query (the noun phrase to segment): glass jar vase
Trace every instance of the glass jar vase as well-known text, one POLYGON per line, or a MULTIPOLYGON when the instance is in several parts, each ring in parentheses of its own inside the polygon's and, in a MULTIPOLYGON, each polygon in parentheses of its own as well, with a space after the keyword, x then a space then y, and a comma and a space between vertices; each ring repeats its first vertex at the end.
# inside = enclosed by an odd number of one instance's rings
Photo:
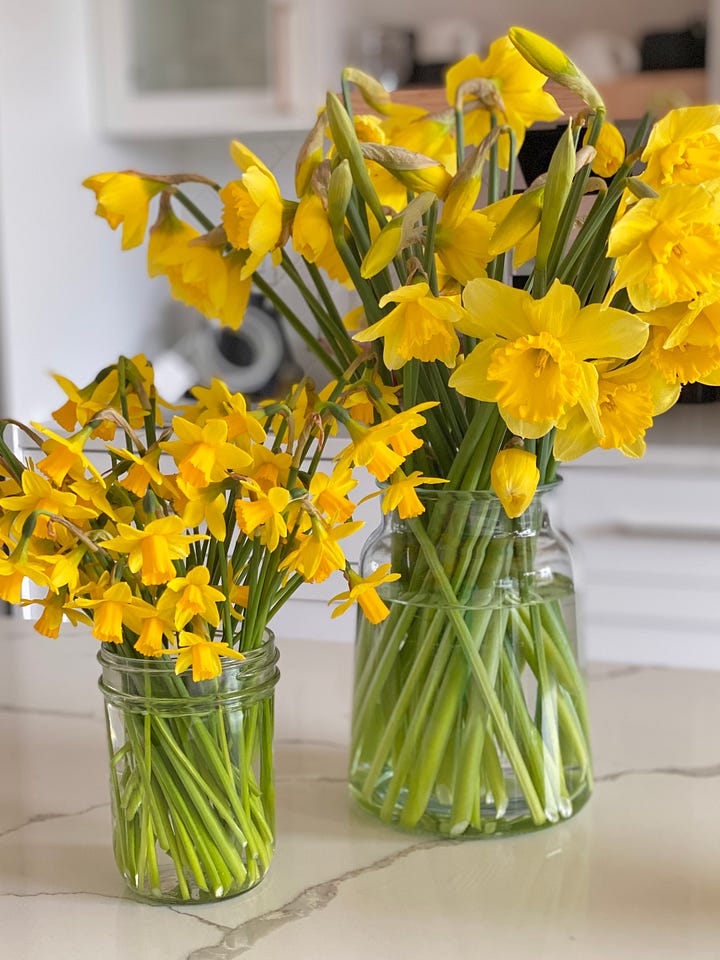
POLYGON ((141 899, 157 903, 182 903, 215 901, 240 894, 258 884, 269 868, 274 846, 273 707, 278 655, 272 633, 267 630, 262 646, 246 653, 244 660, 223 658, 221 675, 211 680, 193 681, 191 670, 176 676, 171 658, 152 659, 116 654, 108 643, 97 654, 102 670, 99 685, 104 697, 109 751, 113 847, 117 865, 132 893, 141 899))
POLYGON ((401 579, 383 586, 381 594, 391 613, 376 626, 359 617, 356 643, 350 779, 351 792, 363 807, 390 824, 451 837, 479 837, 544 828, 579 811, 591 793, 592 778, 585 690, 577 659, 573 572, 565 541, 551 528, 543 500, 549 487, 540 489, 523 516, 510 520, 496 497, 489 492, 418 491, 426 511, 421 516, 404 520, 391 512, 366 544, 360 564, 363 577, 389 562, 401 579))

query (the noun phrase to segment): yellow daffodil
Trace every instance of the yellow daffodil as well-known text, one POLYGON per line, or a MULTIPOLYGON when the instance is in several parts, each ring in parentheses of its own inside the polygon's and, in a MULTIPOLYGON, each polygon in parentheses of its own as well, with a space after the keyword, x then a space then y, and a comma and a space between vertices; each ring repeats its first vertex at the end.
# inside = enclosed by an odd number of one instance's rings
POLYGON ((227 536, 227 527, 225 519, 226 500, 222 483, 211 484, 198 488, 177 477, 177 493, 173 498, 173 502, 176 512, 182 516, 186 528, 198 528, 205 524, 212 537, 220 543, 225 543, 227 536))
POLYGON ((343 522, 351 517, 356 507, 354 503, 348 499, 347 494, 358 485, 349 468, 335 469, 331 475, 318 471, 311 479, 309 486, 309 492, 317 509, 323 514, 327 522, 332 524, 343 522))
MULTIPOLYGON (((514 130, 518 150, 523 143, 526 128, 538 121, 554 121, 563 114, 553 97, 542 89, 547 78, 523 58, 506 36, 492 42, 486 59, 482 60, 476 55, 471 54, 449 68, 446 74, 446 89, 448 103, 454 107, 458 90, 461 84, 480 78, 489 79, 496 89, 501 104, 496 111, 498 123, 509 125, 514 130)), ((468 143, 479 144, 492 128, 491 110, 478 108, 469 110, 465 117, 465 138, 468 143)), ((498 145, 500 166, 506 170, 510 159, 507 138, 502 136, 498 145)), ((472 96, 465 99, 472 105, 472 96)))
POLYGON ((499 410, 511 432, 520 437, 537 438, 546 434, 575 403, 581 403, 588 416, 596 422, 597 372, 591 361, 603 357, 631 358, 641 350, 648 338, 647 325, 632 314, 597 304, 582 307, 574 289, 556 280, 545 297, 536 300, 528 293, 489 279, 479 279, 469 283, 464 292, 465 313, 457 328, 481 341, 450 377, 450 385, 466 396, 497 403, 499 410))
POLYGON ((80 607, 93 610, 93 624, 92 633, 99 641, 120 644, 124 641, 123 629, 129 610, 134 600, 131 588, 127 582, 119 581, 106 588, 101 597, 82 599, 76 599, 75 604, 80 607))
POLYGON ((287 533, 287 523, 284 514, 288 507, 291 497, 290 492, 283 487, 271 487, 266 493, 256 484, 245 483, 245 486, 251 491, 252 497, 250 501, 238 500, 234 506, 238 525, 242 532, 251 537, 259 536, 260 541, 271 552, 277 549, 280 541, 287 533))
POLYGON ((23 581, 27 578, 42 586, 47 586, 47 579, 37 562, 24 556, 13 556, 9 558, 0 552, 0 599, 15 606, 21 602, 23 581))
POLYGON ((68 598, 66 592, 59 593, 50 590, 45 597, 40 599, 33 598, 32 603, 37 604, 42 608, 42 613, 34 624, 34 630, 43 636, 53 639, 58 637, 63 621, 67 619, 75 626, 79 623, 91 625, 92 621, 90 617, 78 610, 68 605, 68 598))
POLYGON ((689 186, 680 182, 665 188, 658 197, 639 200, 614 224, 609 236, 608 255, 617 259, 617 275, 607 297, 608 303, 619 289, 625 288, 632 303, 638 310, 645 311, 678 302, 689 301, 708 293, 720 293, 720 275, 715 266, 720 260, 720 180, 710 184, 689 186))
POLYGON ((254 412, 249 410, 245 397, 239 392, 231 393, 227 385, 218 378, 213 378, 209 387, 196 386, 190 391, 197 401, 192 408, 186 408, 185 417, 198 425, 212 419, 224 419, 227 425, 228 440, 240 444, 243 449, 249 450, 251 444, 262 444, 266 438, 266 433, 254 412))
POLYGON ((472 210, 460 221, 450 228, 446 227, 443 217, 438 222, 435 237, 435 251, 447 275, 461 285, 466 285, 471 279, 486 276, 486 268, 492 257, 489 250, 495 227, 484 211, 472 210))
POLYGON ((650 324, 651 330, 648 350, 654 366, 660 371, 667 382, 673 384, 683 384, 697 382, 707 382, 706 378, 713 376, 720 365, 720 302, 704 303, 700 300, 692 304, 677 304, 640 315, 650 324))
POLYGON ((297 536, 298 547, 290 552, 280 565, 280 570, 289 569, 300 574, 306 582, 320 583, 325 581, 333 571, 345 569, 346 561, 342 548, 338 545, 338 541, 351 535, 364 526, 362 520, 330 526, 321 521, 313 520, 310 533, 297 536))
POLYGON ((641 457, 645 450, 645 434, 653 422, 653 418, 671 407, 679 396, 680 384, 667 382, 661 371, 652 366, 652 349, 646 349, 636 360, 619 366, 604 364, 598 365, 598 421, 593 425, 580 404, 573 408, 559 425, 555 438, 553 452, 556 459, 564 461, 578 458, 597 446, 607 449, 617 449, 627 457, 641 457))
POLYGON ((455 298, 432 296, 428 283, 420 282, 401 287, 381 297, 378 304, 382 308, 391 303, 398 304, 386 316, 366 329, 355 334, 354 338, 357 342, 366 343, 382 338, 384 363, 388 369, 398 369, 411 359, 426 361, 438 360, 449 367, 453 367, 459 348, 459 341, 453 326, 460 317, 461 307, 455 298))
POLYGON ((421 515, 426 510, 416 492, 416 487, 428 484, 447 483, 446 479, 423 476, 420 471, 414 471, 408 475, 395 478, 388 485, 382 496, 381 506, 384 513, 388 513, 393 510, 397 510, 400 519, 406 519, 421 515))
POLYGON ((87 470, 94 476, 100 484, 104 484, 101 474, 83 449, 93 428, 87 426, 71 437, 63 437, 39 424, 33 424, 34 428, 49 439, 43 442, 42 448, 46 456, 37 462, 37 467, 57 485, 61 487, 68 474, 75 479, 83 479, 87 470))
POLYGON ((166 583, 177 575, 173 561, 187 558, 192 543, 207 539, 207 534, 185 534, 182 518, 173 515, 153 520, 142 530, 123 523, 118 524, 118 536, 103 541, 103 548, 113 553, 127 554, 128 567, 132 573, 140 573, 142 582, 147 585, 156 585, 166 583))
POLYGON ((161 449, 170 454, 176 462, 181 477, 189 483, 199 488, 206 486, 213 481, 223 480, 229 472, 241 472, 252 463, 252 458, 248 453, 227 440, 228 426, 225 420, 209 420, 202 427, 181 417, 173 417, 173 428, 178 439, 160 443, 161 449))
POLYGON ((642 154, 642 161, 647 165, 641 176, 643 181, 656 189, 675 183, 699 184, 716 179, 720 168, 720 105, 684 107, 672 110, 654 124, 642 154))
POLYGON ((175 669, 177 675, 192 667, 192 678, 194 682, 212 679, 222 673, 221 657, 227 657, 238 660, 245 659, 243 654, 231 647, 224 641, 211 641, 207 637, 188 631, 182 631, 179 636, 179 647, 165 649, 164 653, 173 655, 177 653, 175 669))
POLYGON ((404 461, 408 453, 422 446, 422 441, 412 431, 425 424, 426 420, 422 415, 422 411, 436 406, 436 402, 424 402, 390 417, 378 424, 369 427, 352 420, 346 424, 352 443, 335 457, 341 469, 353 463, 357 466, 363 466, 381 482, 385 481, 404 461))
POLYGON ((210 572, 206 566, 197 566, 189 570, 185 576, 175 577, 168 582, 162 595, 157 602, 157 610, 159 615, 168 619, 172 618, 176 630, 184 628, 194 617, 199 617, 214 627, 218 626, 220 619, 219 605, 224 599, 223 592, 210 584, 210 572))
POLYGON ((308 262, 315 264, 326 272, 331 279, 350 289, 352 284, 345 265, 335 245, 326 209, 320 197, 313 193, 307 193, 300 201, 292 222, 292 240, 294 249, 308 262))
POLYGON ((130 464, 126 474, 120 478, 119 482, 121 486, 140 498, 144 496, 151 482, 156 490, 160 489, 164 482, 165 478, 159 467, 161 449, 156 447, 148 451, 142 456, 135 454, 128 450, 120 449, 108 444, 106 449, 116 454, 125 465, 130 464))
POLYGON ((149 612, 142 616, 142 620, 139 634, 133 648, 143 656, 154 657, 162 656, 166 648, 165 641, 171 642, 174 637, 174 625, 173 621, 158 614, 149 612))
POLYGON ((122 224, 122 249, 126 250, 139 245, 143 242, 148 221, 150 200, 168 187, 167 179, 155 180, 130 171, 102 173, 92 176, 83 181, 83 186, 93 191, 97 201, 96 214, 105 219, 113 230, 122 224))
POLYGON ((25 470, 21 476, 22 493, 0 499, 0 509, 14 515, 13 530, 19 530, 32 513, 38 512, 35 527, 35 535, 39 537, 48 537, 48 525, 50 521, 48 514, 72 521, 80 521, 90 519, 96 516, 96 512, 92 509, 78 505, 76 496, 72 492, 59 490, 47 479, 30 470, 25 470))
POLYGON ((241 271, 241 279, 250 278, 267 254, 278 251, 284 241, 286 222, 288 215, 276 179, 263 162, 239 141, 232 141, 231 146, 231 156, 243 173, 242 179, 229 182, 219 193, 224 205, 222 217, 228 240, 236 249, 249 251, 249 255, 241 271))
POLYGON ((491 468, 491 485, 509 518, 517 518, 527 510, 535 494, 540 477, 535 455, 517 446, 511 446, 497 452, 491 468))
MULTIPOLYGON (((625 159, 626 151, 624 138, 618 128, 613 124, 607 121, 602 124, 595 146, 596 154, 592 162, 592 171, 600 176, 605 178, 612 177, 617 171, 625 159)), ((586 143, 589 135, 589 128, 584 139, 586 143)))
POLYGON ((237 329, 242 322, 250 295, 251 281, 245 272, 246 258, 238 254, 224 255, 222 238, 217 242, 203 238, 193 227, 181 220, 168 208, 151 229, 148 247, 148 271, 151 276, 164 275, 168 279, 172 297, 196 309, 210 319, 218 319, 224 325, 237 329))
POLYGON ((362 577, 349 567, 346 571, 346 577, 350 589, 333 597, 328 603, 335 603, 343 600, 332 612, 332 619, 345 613, 355 602, 359 605, 369 622, 375 624, 379 623, 389 615, 389 609, 377 592, 377 588, 383 584, 392 582, 400 578, 400 574, 390 572, 390 563, 381 566, 366 577, 362 577))

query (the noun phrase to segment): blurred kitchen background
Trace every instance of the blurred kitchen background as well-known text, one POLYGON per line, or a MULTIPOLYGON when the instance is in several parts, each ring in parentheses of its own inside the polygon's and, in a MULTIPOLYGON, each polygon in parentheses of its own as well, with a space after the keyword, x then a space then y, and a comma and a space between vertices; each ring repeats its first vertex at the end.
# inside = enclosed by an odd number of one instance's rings
MULTIPOLYGON (((488 43, 514 23, 542 32, 574 54, 594 79, 608 81, 647 69, 674 68, 713 95, 712 37, 718 0, 661 0, 631 4, 625 1, 509 0, 500 5, 453 0, 438 5, 427 0, 365 0, 361 5, 345 0, 61 0, 38 0, 29 4, 0 0, 0 414, 44 420, 61 398, 48 373, 55 370, 82 382, 119 353, 146 351, 173 385, 190 375, 178 357, 184 350, 206 375, 216 371, 231 378, 232 364, 243 366, 261 341, 220 345, 206 340, 207 324, 170 299, 165 281, 147 278, 144 248, 121 253, 119 236, 93 215, 94 196, 79 185, 88 174, 131 167, 148 172, 198 171, 224 182, 236 175, 226 144, 237 135, 274 170, 284 193, 292 197, 295 154, 328 86, 337 89, 340 66, 350 61, 380 75, 390 86, 440 82, 444 64, 474 50, 483 53, 488 43)), ((292 376, 308 363, 283 330, 264 344, 282 375, 292 376)), ((239 373, 239 387, 270 374, 263 368, 239 373)))

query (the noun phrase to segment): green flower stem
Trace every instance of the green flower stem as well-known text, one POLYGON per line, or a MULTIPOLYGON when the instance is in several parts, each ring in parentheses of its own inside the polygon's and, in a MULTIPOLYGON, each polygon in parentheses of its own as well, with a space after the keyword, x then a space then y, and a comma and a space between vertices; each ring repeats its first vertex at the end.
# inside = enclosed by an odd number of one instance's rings
POLYGON ((263 294, 276 308, 288 322, 292 328, 302 340, 306 347, 316 356, 333 377, 341 377, 343 372, 343 366, 324 349, 315 336, 270 284, 256 272, 253 276, 253 282, 263 294))
POLYGON ((354 359, 354 350, 342 324, 338 330, 322 305, 314 295, 305 282, 287 253, 283 251, 281 263, 281 267, 298 290, 317 323, 320 330, 332 349, 335 357, 343 369, 354 359))
POLYGON ((215 229, 215 225, 211 219, 189 198, 185 192, 180 190, 176 186, 174 190, 174 195, 180 202, 195 218, 204 229, 209 232, 215 229))
POLYGON ((411 527, 435 576, 448 608, 447 613, 455 628, 457 636, 466 655, 473 676, 489 708, 495 727, 498 739, 515 772, 520 787, 526 799, 533 821, 538 824, 544 822, 545 816, 533 782, 514 737, 512 730, 464 619, 452 587, 439 561, 433 544, 420 522, 410 521, 411 527))

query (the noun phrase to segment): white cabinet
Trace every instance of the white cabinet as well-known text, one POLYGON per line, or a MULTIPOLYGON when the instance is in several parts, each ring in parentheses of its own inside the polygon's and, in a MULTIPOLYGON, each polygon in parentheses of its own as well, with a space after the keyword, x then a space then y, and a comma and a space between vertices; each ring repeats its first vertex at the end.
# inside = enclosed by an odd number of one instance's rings
POLYGON ((720 404, 677 406, 658 420, 648 437, 648 451, 640 461, 624 458, 614 452, 595 451, 578 461, 561 466, 564 483, 559 491, 556 524, 572 539, 581 628, 587 658, 594 660, 720 668, 720 404))
POLYGON ((106 133, 117 136, 167 136, 234 135, 256 131, 310 129, 328 87, 339 87, 342 23, 330 0, 139 0, 99 0, 93 7, 93 40, 97 65, 98 121, 106 133))

